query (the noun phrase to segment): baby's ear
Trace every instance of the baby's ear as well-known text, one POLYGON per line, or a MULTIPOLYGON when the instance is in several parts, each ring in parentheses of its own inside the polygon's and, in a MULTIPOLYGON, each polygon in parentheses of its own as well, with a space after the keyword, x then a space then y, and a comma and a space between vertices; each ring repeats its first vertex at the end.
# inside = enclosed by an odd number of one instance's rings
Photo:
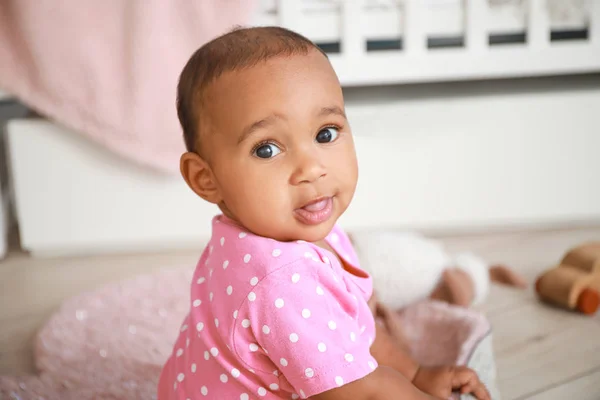
POLYGON ((180 170, 184 179, 190 188, 199 196, 209 202, 216 204, 221 201, 220 193, 211 169, 207 162, 197 154, 192 152, 185 152, 180 159, 180 170))

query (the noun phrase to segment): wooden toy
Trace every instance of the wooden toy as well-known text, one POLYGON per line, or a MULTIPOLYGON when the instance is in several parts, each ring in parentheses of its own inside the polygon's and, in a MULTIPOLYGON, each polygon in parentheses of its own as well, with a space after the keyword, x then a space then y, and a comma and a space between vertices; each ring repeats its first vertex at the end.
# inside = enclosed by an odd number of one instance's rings
POLYGON ((592 242, 576 247, 566 253, 559 265, 548 270, 538 277, 535 287, 536 292, 541 300, 560 307, 580 312, 587 315, 595 314, 600 305, 600 242, 592 242))

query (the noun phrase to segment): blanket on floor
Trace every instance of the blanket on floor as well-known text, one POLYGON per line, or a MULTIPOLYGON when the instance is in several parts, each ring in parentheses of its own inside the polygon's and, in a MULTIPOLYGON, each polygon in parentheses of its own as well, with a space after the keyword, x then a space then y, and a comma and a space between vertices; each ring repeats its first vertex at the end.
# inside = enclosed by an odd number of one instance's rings
MULTIPOLYGON (((114 400, 155 399, 157 382, 162 365, 172 350, 172 345, 189 302, 189 284, 193 270, 189 268, 173 268, 112 284, 67 300, 40 331, 35 340, 34 351, 35 365, 38 371, 37 376, 0 377, 0 398, 19 400, 33 399, 56 400, 76 400, 109 399, 114 400)), ((467 365, 475 369, 491 391, 493 400, 500 399, 495 384, 495 369, 491 343, 490 325, 484 316, 474 311, 441 303, 426 301, 408 307, 400 312, 413 355, 423 364, 433 365, 449 363, 467 365)), ((470 398, 462 395, 461 400, 470 398)))

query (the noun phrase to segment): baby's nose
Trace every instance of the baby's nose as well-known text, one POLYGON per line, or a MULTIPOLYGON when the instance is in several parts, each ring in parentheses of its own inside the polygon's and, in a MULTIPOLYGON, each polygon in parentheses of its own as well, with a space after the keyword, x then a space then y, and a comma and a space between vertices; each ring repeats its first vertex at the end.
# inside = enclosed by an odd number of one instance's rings
POLYGON ((308 153, 298 156, 296 163, 296 166, 291 178, 292 184, 297 185, 304 183, 311 183, 325 176, 326 174, 326 169, 324 164, 318 155, 314 153, 308 153))

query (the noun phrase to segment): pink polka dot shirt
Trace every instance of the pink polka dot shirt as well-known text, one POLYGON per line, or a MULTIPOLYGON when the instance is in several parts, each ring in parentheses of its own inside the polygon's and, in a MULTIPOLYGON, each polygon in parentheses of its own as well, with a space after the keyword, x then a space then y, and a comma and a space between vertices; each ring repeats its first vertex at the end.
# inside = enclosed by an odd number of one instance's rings
POLYGON ((190 310, 182 325, 172 353, 162 370, 158 390, 158 400, 177 399, 290 399, 307 398, 364 377, 378 366, 369 351, 375 336, 375 323, 367 303, 372 293, 372 278, 358 267, 358 260, 347 235, 337 225, 325 240, 347 264, 347 272, 333 254, 311 243, 301 241, 281 242, 247 233, 221 214, 213 219, 213 235, 199 261, 191 286, 190 310))

